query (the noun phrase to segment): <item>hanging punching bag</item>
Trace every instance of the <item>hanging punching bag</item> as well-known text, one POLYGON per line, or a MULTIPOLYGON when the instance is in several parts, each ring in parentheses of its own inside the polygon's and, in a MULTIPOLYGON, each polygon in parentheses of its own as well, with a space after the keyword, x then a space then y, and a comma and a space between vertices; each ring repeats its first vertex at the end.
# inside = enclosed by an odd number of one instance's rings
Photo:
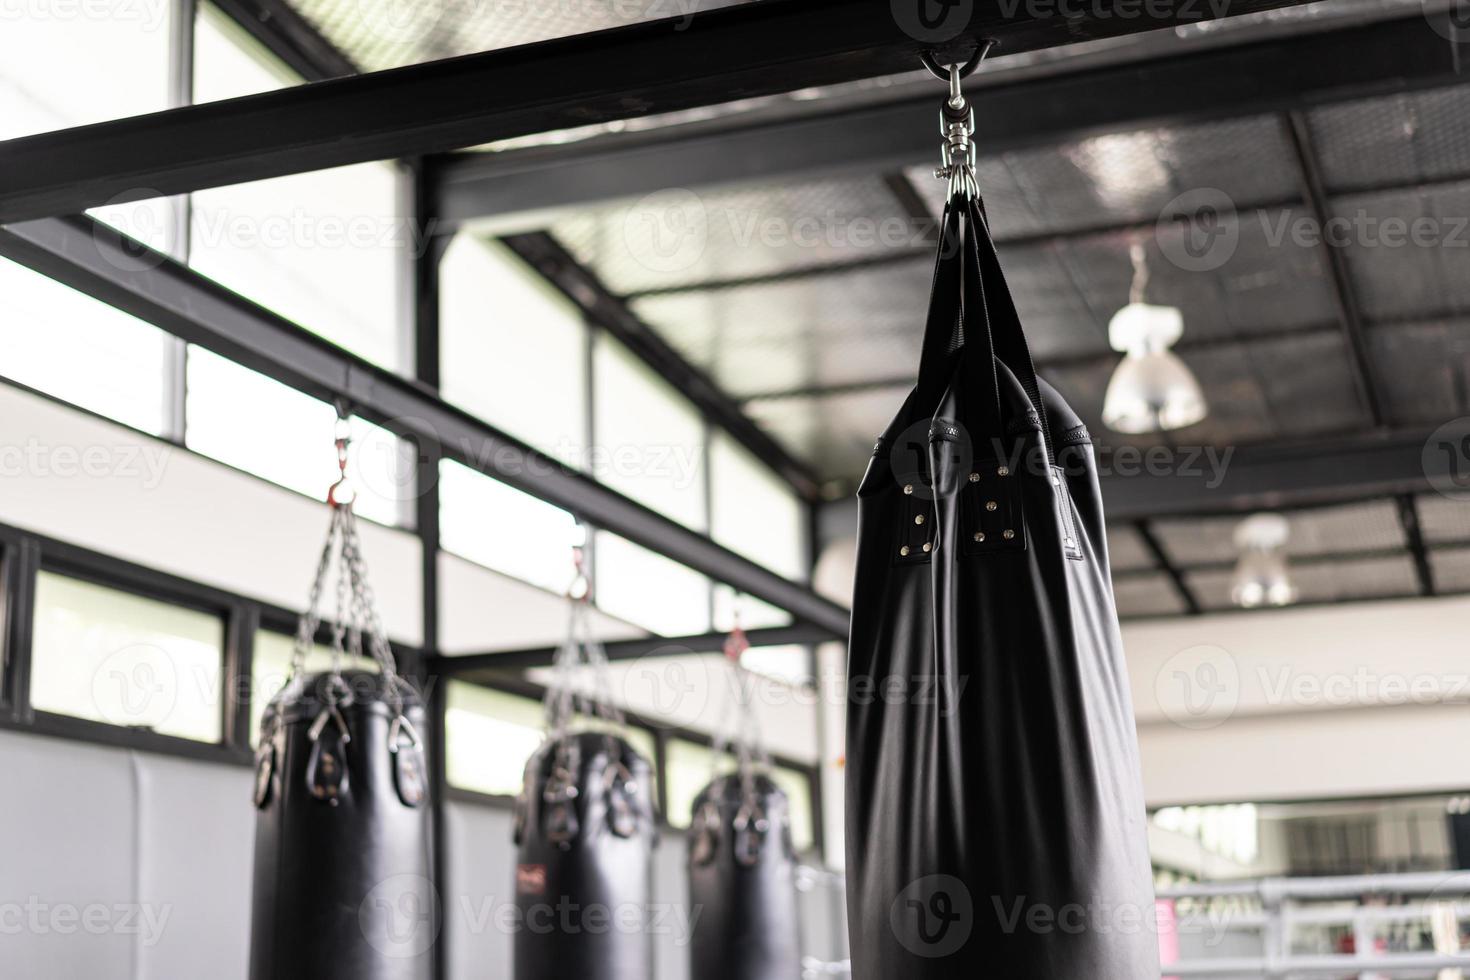
POLYGON ((287 683, 265 710, 256 761, 255 804, 257 808, 251 962, 251 980, 431 980, 439 922, 431 854, 432 827, 425 752, 418 733, 425 730, 422 700, 412 685, 400 677, 369 586, 346 477, 348 439, 343 420, 335 443, 343 476, 328 494, 331 521, 305 612, 300 619, 287 683), (305 662, 321 624, 320 599, 332 564, 338 565, 337 611, 332 636, 332 670, 306 675, 305 662), (349 655, 359 657, 371 655, 379 672, 342 669, 349 655))
POLYGON ((257 820, 251 968, 251 980, 430 980, 437 923, 429 842, 432 830, 423 753, 416 733, 424 728, 424 709, 407 690, 396 708, 380 674, 352 673, 309 675, 298 689, 268 706, 257 770, 257 820))
POLYGON ((518 857, 514 884, 518 924, 514 945, 514 980, 651 980, 654 972, 652 934, 648 920, 652 898, 652 854, 657 835, 650 764, 620 735, 625 720, 612 703, 605 651, 595 636, 591 613, 591 584, 584 571, 582 549, 574 549, 577 578, 569 594, 569 636, 556 655, 553 678, 546 693, 547 738, 526 765, 523 790, 517 801, 515 835, 518 857), (573 730, 580 712, 593 730, 573 730), (592 688, 578 687, 589 678, 592 688))
POLYGON ((645 921, 652 899, 652 857, 656 828, 650 792, 652 781, 650 764, 619 736, 582 731, 546 742, 531 759, 526 772, 526 789, 518 805, 516 833, 518 852, 515 886, 518 926, 514 948, 515 980, 649 980, 653 975, 652 934, 645 921))
POLYGON ((848 888, 853 977, 857 980, 952 980, 956 978, 1155 980, 1160 974, 1150 862, 1129 683, 1111 589, 1102 505, 1088 431, 1053 389, 1039 381, 973 185, 972 114, 965 136, 946 148, 952 183, 916 387, 881 438, 859 490, 859 545, 850 644, 847 791, 848 888))
POLYGON ((754 774, 743 780, 739 773, 716 778, 695 800, 689 840, 690 909, 697 910, 690 947, 691 976, 705 980, 799 980, 801 973, 795 855, 791 840, 788 798, 766 774, 754 774))

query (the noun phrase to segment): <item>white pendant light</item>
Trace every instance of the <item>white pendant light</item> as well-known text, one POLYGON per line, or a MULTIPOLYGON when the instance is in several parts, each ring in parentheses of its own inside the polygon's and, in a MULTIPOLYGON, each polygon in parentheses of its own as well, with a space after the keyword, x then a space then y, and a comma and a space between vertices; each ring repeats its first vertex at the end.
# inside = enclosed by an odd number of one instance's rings
POLYGON ((1296 600, 1298 591, 1291 581, 1285 550, 1290 531, 1289 522, 1279 514, 1264 513, 1255 515, 1241 522, 1235 532, 1235 543, 1241 554, 1233 580, 1232 599, 1238 605, 1245 608, 1288 605, 1296 600))
POLYGON ((1125 354, 1108 385, 1102 413, 1104 424, 1115 431, 1135 434, 1183 428, 1201 421, 1209 410, 1198 381, 1182 360, 1168 349, 1183 336, 1183 316, 1179 308, 1151 305, 1142 301, 1148 275, 1142 246, 1135 242, 1130 251, 1135 271, 1129 304, 1116 313, 1108 326, 1111 347, 1125 354))

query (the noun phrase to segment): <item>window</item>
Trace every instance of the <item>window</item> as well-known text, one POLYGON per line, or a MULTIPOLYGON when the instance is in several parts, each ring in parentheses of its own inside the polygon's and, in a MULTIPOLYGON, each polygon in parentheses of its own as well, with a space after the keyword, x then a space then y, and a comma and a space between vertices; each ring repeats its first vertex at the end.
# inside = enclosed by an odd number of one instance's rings
POLYGON ((0 10, 0 135, 0 140, 151 112, 169 108, 169 57, 171 3, 149 3, 130 6, 131 16, 118 7, 108 16, 97 17, 97 8, 88 4, 32 3, 0 10))
POLYGON ((164 370, 172 339, 155 327, 8 260, 0 259, 0 375, 157 436, 164 431, 166 420, 164 370))
MULTIPOLYGON (((196 270, 354 353, 392 370, 406 367, 404 285, 409 234, 399 214, 400 176, 394 164, 370 163, 199 191, 192 196, 190 262, 196 270)), ((195 71, 196 102, 274 90, 299 81, 288 69, 212 11, 198 20, 195 71)))
MULTIPOLYGON (((534 699, 502 692, 461 681, 449 681, 446 718, 446 761, 449 784, 458 788, 499 796, 515 796, 522 790, 526 763, 545 739, 545 723, 542 703, 534 699)), ((655 739, 647 730, 630 727, 625 735, 629 743, 654 766, 656 762, 655 739)))
POLYGON ((602 483, 689 527, 702 531, 707 526, 704 461, 705 425, 699 414, 672 386, 620 344, 609 338, 599 338, 596 355, 593 473, 602 483))
POLYGON ((781 478, 725 433, 716 432, 710 446, 711 491, 711 534, 717 541, 781 575, 796 580, 806 579, 806 515, 800 499, 781 478))
MULTIPOLYGON (((670 739, 667 744, 666 788, 669 811, 667 816, 670 826, 686 828, 690 825, 694 801, 716 775, 712 765, 713 751, 709 748, 683 739, 670 739)), ((805 772, 778 765, 772 767, 771 777, 789 798, 793 843, 798 852, 808 851, 815 846, 811 782, 805 772)), ((720 763, 719 773, 733 771, 733 760, 728 757, 720 763)))
POLYGON ((684 636, 705 633, 710 629, 710 582, 706 577, 672 560, 615 535, 606 532, 597 534, 595 551, 596 603, 602 611, 657 634, 665 636, 684 636))
POLYGON ((573 579, 572 549, 583 541, 584 533, 571 514, 458 463, 445 460, 440 466, 441 545, 447 550, 485 566, 558 593, 565 591, 573 579))
MULTIPOLYGON (((288 678, 295 645, 293 636, 262 630, 255 633, 252 661, 250 741, 252 745, 258 744, 262 717, 268 704, 283 688, 288 678)), ((328 646, 317 644, 308 652, 304 665, 307 673, 325 672, 331 669, 333 661, 333 650, 328 646)), ((364 670, 376 673, 380 669, 372 656, 354 657, 349 656, 344 659, 344 669, 364 670)))
POLYGON ((453 239, 442 262, 440 277, 441 357, 441 390, 443 397, 566 464, 581 468, 586 442, 586 327, 580 309, 500 244, 461 234, 453 239))
MULTIPOLYGON (((337 418, 334 407, 200 347, 188 349, 188 379, 186 443, 190 449, 325 502, 327 490, 339 477, 333 445, 337 418)), ((385 524, 401 523, 415 495, 415 468, 412 447, 384 429, 359 419, 352 419, 349 476, 358 494, 355 508, 360 515, 385 524)))
POLYGON ((723 584, 716 584, 714 588, 714 628, 723 632, 733 629, 738 611, 740 624, 747 629, 790 625, 793 621, 792 616, 784 610, 751 596, 740 593, 731 587, 723 584))
POLYGON ((221 678, 224 625, 220 617, 44 571, 37 577, 30 700, 37 710, 206 742, 222 740, 221 678))

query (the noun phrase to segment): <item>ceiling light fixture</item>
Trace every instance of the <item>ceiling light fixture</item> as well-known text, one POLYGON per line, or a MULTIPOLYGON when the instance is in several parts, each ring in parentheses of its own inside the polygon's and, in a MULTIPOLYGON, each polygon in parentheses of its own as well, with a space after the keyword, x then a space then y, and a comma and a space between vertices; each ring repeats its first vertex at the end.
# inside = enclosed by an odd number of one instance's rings
POLYGON ((1291 527, 1285 517, 1272 513, 1261 513, 1246 519, 1237 526, 1234 537, 1240 556, 1234 577, 1232 592, 1233 601, 1242 608, 1278 607, 1290 604, 1296 600, 1298 591, 1291 581, 1285 550, 1291 527))
POLYGON ((1111 347, 1125 355, 1109 383, 1103 406, 1103 423, 1115 431, 1134 434, 1180 429, 1200 422, 1207 414, 1208 406, 1198 381, 1180 358, 1169 350, 1183 335, 1183 316, 1179 308, 1153 305, 1143 302, 1148 275, 1142 244, 1134 243, 1130 250, 1134 273, 1129 303, 1114 315, 1108 328, 1111 347))

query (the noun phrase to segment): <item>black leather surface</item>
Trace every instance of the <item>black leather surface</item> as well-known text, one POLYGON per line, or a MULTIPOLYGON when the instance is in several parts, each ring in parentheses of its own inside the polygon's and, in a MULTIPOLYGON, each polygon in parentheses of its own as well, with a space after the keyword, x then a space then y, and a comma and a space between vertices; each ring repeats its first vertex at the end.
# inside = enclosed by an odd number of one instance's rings
POLYGON ((859 491, 859 544, 850 651, 847 825, 850 929, 855 980, 995 977, 1010 980, 1155 980, 1160 975, 1144 808, 1129 686, 1111 590, 1102 505, 1087 431, 1055 391, 1036 379, 1018 319, 978 210, 963 205, 946 213, 946 236, 965 241, 939 262, 919 384, 881 440, 859 491))
MULTIPOLYGON (((406 805, 398 789, 397 759, 388 747, 392 711, 381 699, 377 674, 353 672, 343 674, 356 698, 341 712, 351 737, 345 744, 331 723, 314 746, 307 733, 319 712, 319 676, 307 678, 304 696, 268 707, 265 731, 270 731, 269 715, 279 712, 283 721, 272 742, 256 833, 251 962, 251 980, 431 980, 432 948, 439 927, 432 884, 430 808, 426 799, 415 806, 406 805), (324 776, 321 746, 327 743, 345 768, 340 779, 324 776), (332 790, 312 792, 325 782, 332 790)), ((414 700, 404 713, 419 733, 426 731, 423 708, 414 700)))
POLYGON ((795 857, 790 834, 789 802, 768 776, 756 776, 755 794, 769 824, 765 833, 755 833, 747 819, 743 833, 736 828, 743 797, 738 776, 719 777, 695 799, 689 847, 690 908, 698 912, 690 948, 691 977, 701 980, 800 980, 801 974, 795 857), (712 800, 718 817, 705 826, 699 817, 712 800))
POLYGON ((526 772, 528 788, 517 813, 518 862, 515 885, 518 914, 514 948, 515 980, 651 980, 654 974, 650 906, 652 899, 652 853, 656 838, 650 765, 629 744, 616 736, 587 732, 566 736, 575 746, 576 795, 571 805, 574 830, 542 796, 554 766, 556 742, 548 740, 529 761, 526 772), (604 779, 610 764, 620 762, 632 782, 610 792, 604 779), (628 808, 624 817, 617 816, 618 795, 628 808))

